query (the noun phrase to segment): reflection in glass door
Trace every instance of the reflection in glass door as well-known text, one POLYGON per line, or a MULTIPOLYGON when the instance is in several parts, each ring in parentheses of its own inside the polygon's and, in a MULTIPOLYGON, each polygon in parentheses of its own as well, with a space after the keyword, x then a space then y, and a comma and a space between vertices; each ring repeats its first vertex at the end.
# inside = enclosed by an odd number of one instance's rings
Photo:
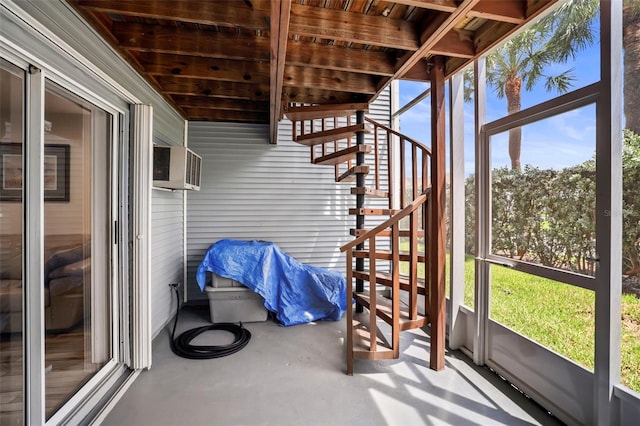
POLYGON ((46 335, 45 340, 45 402, 47 419, 56 412, 71 396, 112 358, 111 331, 111 295, 110 256, 111 192, 109 176, 109 165, 112 115, 58 86, 48 81, 45 87, 45 126, 43 175, 44 185, 44 272, 46 293, 44 311, 46 335))
POLYGON ((23 201, 22 184, 24 176, 23 169, 25 90, 25 71, 0 58, 0 424, 20 425, 24 423, 24 381, 23 308, 24 299, 23 282, 23 262, 24 258, 23 243, 23 201))

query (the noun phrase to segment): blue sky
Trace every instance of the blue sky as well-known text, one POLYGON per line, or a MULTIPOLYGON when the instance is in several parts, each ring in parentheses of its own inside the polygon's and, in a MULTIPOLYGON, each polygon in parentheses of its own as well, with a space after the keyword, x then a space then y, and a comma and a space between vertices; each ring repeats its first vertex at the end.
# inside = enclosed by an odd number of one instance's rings
MULTIPOLYGON (((521 161, 523 166, 529 164, 542 168, 561 168, 581 163, 593 157, 595 149, 595 106, 591 105, 527 126, 523 128, 521 161)), ((599 43, 595 44, 580 52, 575 60, 547 68, 544 73, 553 76, 571 68, 575 79, 571 91, 598 81, 600 77, 599 66, 599 43)), ((402 115, 400 119, 400 132, 430 146, 429 116, 430 112, 430 98, 427 98, 402 115)), ((465 175, 474 173, 473 103, 466 103, 464 124, 465 142, 465 175)), ((494 136, 492 140, 492 163, 494 167, 509 166, 510 162, 507 150, 507 133, 494 136)), ((547 92, 544 86, 544 81, 540 81, 531 91, 522 90, 522 109, 529 107, 557 96, 557 92, 547 92)), ((487 87, 487 123, 506 115, 506 99, 499 99, 492 87, 487 87)), ((413 99, 429 87, 428 83, 400 81, 400 103, 401 107, 413 99)), ((597 21, 593 27, 599 27, 597 21)))

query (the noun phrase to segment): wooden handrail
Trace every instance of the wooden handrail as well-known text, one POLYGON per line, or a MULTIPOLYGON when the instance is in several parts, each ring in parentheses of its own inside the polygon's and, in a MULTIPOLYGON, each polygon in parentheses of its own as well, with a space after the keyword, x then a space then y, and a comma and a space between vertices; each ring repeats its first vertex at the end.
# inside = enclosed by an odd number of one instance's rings
POLYGON ((352 241, 344 245, 340 248, 341 252, 348 250, 370 238, 374 235, 391 226, 394 225, 420 207, 427 199, 430 194, 431 189, 427 188, 419 197, 412 201, 412 203, 408 205, 398 213, 379 225, 352 241))
MULTIPOLYGON (((388 189, 390 195, 394 187, 391 173, 392 155, 391 144, 392 136, 396 136, 399 140, 399 166, 401 170, 401 177, 399 183, 399 195, 397 199, 400 208, 403 208, 408 200, 414 199, 419 195, 419 191, 424 190, 427 186, 428 164, 432 153, 430 148, 419 142, 365 116, 365 121, 374 126, 374 140, 377 141, 377 137, 379 130, 386 133, 388 149, 388 166, 387 171, 389 172, 388 189), (422 166, 420 171, 423 175, 419 177, 418 162, 422 160, 422 166), (411 194, 406 193, 408 183, 411 185, 411 194), (405 175, 406 170, 409 174, 405 175), (406 178, 410 178, 408 182, 406 178)), ((379 169, 378 158, 376 157, 375 169, 376 183, 376 189, 379 189, 379 169)), ((391 196, 389 198, 389 207, 393 208, 393 200, 391 196)))
POLYGON ((416 146, 426 151, 431 156, 431 149, 420 142, 413 139, 384 125, 370 118, 365 116, 365 121, 372 123, 374 126, 379 127, 392 134, 402 139, 407 141, 416 146))

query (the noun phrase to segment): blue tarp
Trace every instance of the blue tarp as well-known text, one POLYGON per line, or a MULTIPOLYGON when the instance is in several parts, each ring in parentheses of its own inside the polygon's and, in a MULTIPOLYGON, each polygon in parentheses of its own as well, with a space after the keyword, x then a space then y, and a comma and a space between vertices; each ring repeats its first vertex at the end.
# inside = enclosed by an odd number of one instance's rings
POLYGON ((200 287, 204 292, 207 270, 220 276, 232 279, 250 288, 265 299, 265 307, 276 314, 277 320, 284 326, 294 325, 319 320, 339 320, 346 309, 346 280, 340 272, 303 264, 288 255, 272 242, 254 241, 243 241, 224 239, 215 243, 209 248, 197 270, 196 278, 200 287))

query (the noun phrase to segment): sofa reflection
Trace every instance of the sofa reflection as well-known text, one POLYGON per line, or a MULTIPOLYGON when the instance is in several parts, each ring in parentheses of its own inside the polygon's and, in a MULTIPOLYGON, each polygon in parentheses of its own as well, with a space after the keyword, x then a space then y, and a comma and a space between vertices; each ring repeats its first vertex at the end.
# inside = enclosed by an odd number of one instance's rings
MULTIPOLYGON (((91 245, 89 236, 78 234, 68 235, 49 235, 44 238, 44 277, 43 288, 45 327, 47 331, 63 331, 71 328, 82 320, 84 313, 85 292, 89 292, 91 245)), ((22 235, 1 235, 0 240, 0 333, 10 333, 22 331, 22 320, 23 276, 22 272, 23 258, 22 235)))

